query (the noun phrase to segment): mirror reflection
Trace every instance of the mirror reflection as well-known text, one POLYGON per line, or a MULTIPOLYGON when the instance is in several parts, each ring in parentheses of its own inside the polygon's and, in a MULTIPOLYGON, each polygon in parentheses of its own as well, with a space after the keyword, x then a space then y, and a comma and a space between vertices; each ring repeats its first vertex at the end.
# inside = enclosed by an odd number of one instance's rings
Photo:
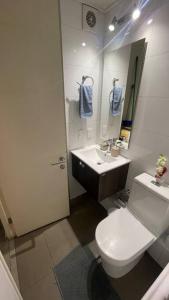
POLYGON ((128 149, 133 125, 139 89, 143 67, 146 49, 145 39, 143 39, 123 47, 116 50, 111 50, 111 45, 105 50, 104 57, 103 79, 102 90, 101 117, 101 135, 102 139, 108 139, 121 140, 118 143, 119 146, 124 149, 128 149))

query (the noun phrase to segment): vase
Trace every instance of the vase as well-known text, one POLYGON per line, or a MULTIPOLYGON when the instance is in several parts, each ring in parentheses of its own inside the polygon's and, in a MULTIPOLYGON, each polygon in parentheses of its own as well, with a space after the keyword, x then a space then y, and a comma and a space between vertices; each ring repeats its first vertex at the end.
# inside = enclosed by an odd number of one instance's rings
POLYGON ((164 173, 164 175, 160 177, 156 177, 156 181, 157 185, 161 185, 164 184, 164 183, 166 179, 166 175, 164 173))

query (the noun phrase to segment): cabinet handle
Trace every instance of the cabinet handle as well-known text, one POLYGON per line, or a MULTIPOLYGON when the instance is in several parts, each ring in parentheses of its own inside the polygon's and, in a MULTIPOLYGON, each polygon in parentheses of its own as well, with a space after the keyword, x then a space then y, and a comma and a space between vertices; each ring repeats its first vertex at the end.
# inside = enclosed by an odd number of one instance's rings
POLYGON ((80 160, 79 164, 83 169, 85 166, 80 160))

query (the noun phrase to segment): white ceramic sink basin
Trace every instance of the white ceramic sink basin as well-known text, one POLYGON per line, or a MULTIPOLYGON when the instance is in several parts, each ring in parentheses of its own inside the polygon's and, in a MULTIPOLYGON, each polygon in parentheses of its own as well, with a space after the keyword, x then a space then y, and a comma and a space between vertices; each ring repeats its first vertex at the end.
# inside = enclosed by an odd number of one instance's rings
POLYGON ((73 150, 72 153, 73 154, 78 157, 78 158, 89 166, 93 169, 98 173, 100 174, 118 167, 122 166, 122 165, 130 163, 130 160, 120 155, 116 157, 112 157, 111 154, 101 150, 100 149, 98 145, 93 145, 88 147, 76 150, 73 150))
POLYGON ((87 159, 93 161, 93 163, 94 163, 98 165, 104 164, 105 162, 110 163, 116 160, 116 159, 112 157, 112 156, 101 150, 96 147, 92 147, 94 148, 81 150, 81 152, 86 158, 87 159))

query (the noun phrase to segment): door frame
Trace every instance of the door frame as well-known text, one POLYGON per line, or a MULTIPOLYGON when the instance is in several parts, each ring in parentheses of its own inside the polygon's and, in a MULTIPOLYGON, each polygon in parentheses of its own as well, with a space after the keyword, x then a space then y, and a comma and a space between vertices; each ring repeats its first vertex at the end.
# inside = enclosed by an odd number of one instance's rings
MULTIPOLYGON (((19 300, 23 300, 23 299, 17 286, 9 269, 1 252, 0 250, 0 268, 2 272, 4 275, 5 281, 8 285, 9 287, 12 292, 13 296, 16 298, 13 298, 19 300)), ((8 299, 3 299, 6 300, 8 299)))
POLYGON ((9 222, 8 224, 8 219, 7 215, 5 211, 5 209, 2 203, 1 198, 0 200, 0 219, 2 223, 5 233, 5 234, 8 239, 12 239, 15 236, 14 233, 11 228, 9 222))

